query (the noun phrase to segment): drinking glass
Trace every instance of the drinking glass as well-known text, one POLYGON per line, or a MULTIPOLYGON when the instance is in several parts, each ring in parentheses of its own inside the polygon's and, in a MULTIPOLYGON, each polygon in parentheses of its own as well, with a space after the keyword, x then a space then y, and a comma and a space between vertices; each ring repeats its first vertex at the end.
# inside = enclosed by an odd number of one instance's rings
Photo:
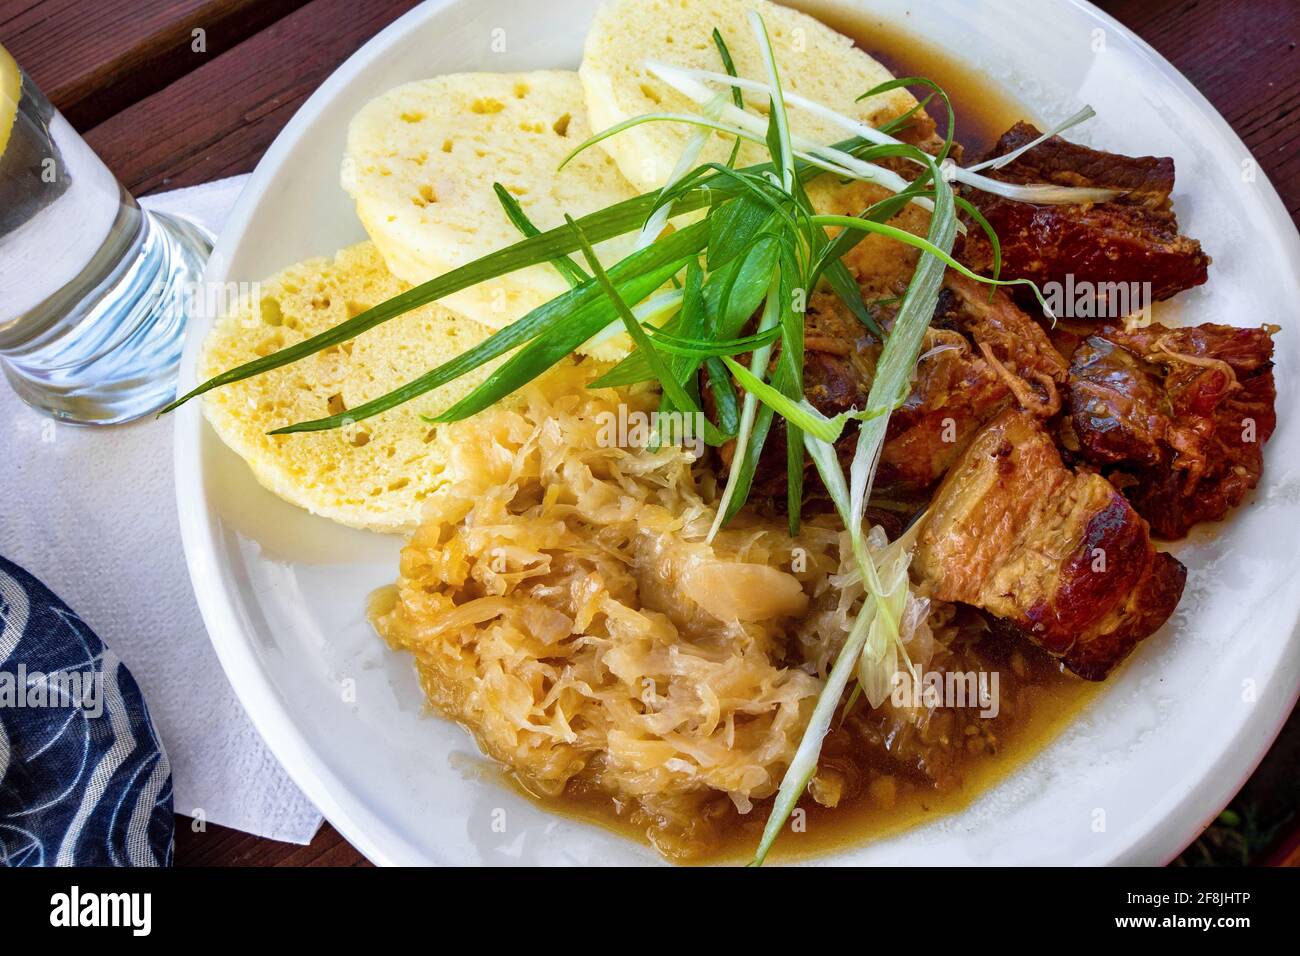
POLYGON ((133 419, 161 407, 173 396, 188 306, 196 291, 213 242, 203 229, 180 218, 143 210, 0 45, 0 363, 11 386, 26 403, 64 422, 107 425, 133 419))

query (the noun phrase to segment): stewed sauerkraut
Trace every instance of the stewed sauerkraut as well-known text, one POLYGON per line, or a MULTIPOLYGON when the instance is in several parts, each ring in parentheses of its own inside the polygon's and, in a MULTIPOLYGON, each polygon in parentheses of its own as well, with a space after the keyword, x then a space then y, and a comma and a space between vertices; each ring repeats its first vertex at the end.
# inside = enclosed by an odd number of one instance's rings
POLYGON ((713 850, 719 824, 775 792, 803 732, 826 671, 851 619, 848 605, 862 593, 841 567, 841 535, 833 516, 811 517, 793 540, 781 516, 738 515, 710 544, 704 544, 718 494, 712 478, 682 447, 624 448, 610 441, 609 422, 636 420, 658 403, 654 391, 587 389, 596 372, 590 362, 562 365, 508 401, 436 434, 445 482, 431 497, 424 524, 403 551, 396 597, 374 615, 376 627, 392 646, 413 653, 427 697, 437 710, 469 727, 486 753, 507 765, 526 788, 548 797, 576 789, 605 795, 669 857, 691 857, 713 850))

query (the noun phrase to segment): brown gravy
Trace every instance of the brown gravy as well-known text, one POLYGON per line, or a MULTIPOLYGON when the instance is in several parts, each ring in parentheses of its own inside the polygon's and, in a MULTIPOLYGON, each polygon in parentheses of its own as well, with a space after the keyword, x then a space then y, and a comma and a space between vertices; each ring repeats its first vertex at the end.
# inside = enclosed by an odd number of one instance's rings
MULTIPOLYGON (((964 62, 936 46, 915 36, 895 23, 878 18, 865 11, 845 9, 844 4, 820 0, 781 0, 788 5, 804 11, 841 33, 854 39, 858 46, 889 69, 896 76, 921 76, 933 80, 949 95, 956 118, 956 139, 965 149, 965 163, 974 162, 984 154, 1011 125, 1020 120, 1035 121, 1036 117, 1006 91, 964 62)), ((943 133, 945 126, 945 111, 936 98, 928 110, 943 133)), ((916 87, 913 94, 925 96, 924 88, 916 87)))

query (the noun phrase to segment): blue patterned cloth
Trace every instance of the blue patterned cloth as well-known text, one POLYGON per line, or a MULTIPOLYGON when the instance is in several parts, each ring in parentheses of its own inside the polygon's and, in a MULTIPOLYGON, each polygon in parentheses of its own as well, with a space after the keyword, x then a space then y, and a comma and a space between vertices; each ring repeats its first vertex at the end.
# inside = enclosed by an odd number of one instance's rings
POLYGON ((77 615, 30 574, 0 556, 0 866, 159 866, 171 864, 173 829, 172 784, 169 764, 139 689, 128 670, 77 615))

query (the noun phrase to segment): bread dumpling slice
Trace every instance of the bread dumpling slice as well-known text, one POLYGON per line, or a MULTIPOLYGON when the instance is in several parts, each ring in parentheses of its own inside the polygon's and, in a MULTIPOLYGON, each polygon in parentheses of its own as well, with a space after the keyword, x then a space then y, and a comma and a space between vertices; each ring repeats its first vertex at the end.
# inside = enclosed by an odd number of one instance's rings
MULTIPOLYGON (((580 82, 574 71, 539 71, 507 74, 469 73, 446 75, 397 87, 367 104, 351 122, 342 173, 342 186, 354 198, 359 218, 394 275, 411 284, 421 283, 519 241, 523 237, 506 215, 492 187, 500 181, 541 231, 563 224, 566 212, 576 218, 637 195, 607 154, 593 146, 558 171, 562 159, 591 135, 580 82)), ((483 326, 499 329, 569 289, 568 283, 551 264, 543 263, 473 286, 440 301, 483 326)), ((595 249, 607 268, 633 251, 634 234, 600 242, 595 249)))
MULTIPOLYGON (((755 10, 763 17, 773 47, 783 90, 804 96, 842 114, 878 126, 910 109, 917 101, 904 89, 896 89, 855 103, 856 97, 893 78, 887 69, 853 44, 852 40, 803 13, 762 0, 611 0, 599 9, 589 32, 580 71, 591 126, 600 131, 637 115, 656 112, 702 113, 702 107, 661 81, 643 65, 647 59, 685 68, 725 72, 711 35, 715 27, 722 34, 740 77, 766 82, 767 72, 746 11, 755 10)), ((614 159, 625 177, 643 192, 661 186, 677 163, 696 128, 683 124, 656 122, 637 125, 599 143, 614 159)), ((824 145, 849 138, 843 129, 798 107, 788 107, 792 132, 824 145)), ((726 162, 733 140, 716 135, 700 157, 700 162, 726 162)), ((769 160, 765 147, 748 141, 741 150, 737 165, 746 166, 769 160)), ((769 103, 765 94, 745 92, 747 108, 765 113, 769 103)))
MULTIPOLYGON (((443 464, 434 453, 436 432, 420 415, 435 415, 469 392, 495 367, 495 362, 394 409, 336 430, 276 436, 266 434, 274 428, 343 412, 397 388, 452 358, 486 338, 490 330, 434 302, 388 321, 349 341, 286 366, 212 391, 203 397, 204 414, 222 440, 247 462, 261 484, 291 503, 351 527, 388 532, 412 531, 418 526, 424 499, 443 482, 443 464)), ((212 327, 201 352, 197 376, 202 380, 320 333, 410 287, 389 272, 375 245, 367 241, 335 254, 294 264, 255 286, 258 296, 244 298, 212 327)))

